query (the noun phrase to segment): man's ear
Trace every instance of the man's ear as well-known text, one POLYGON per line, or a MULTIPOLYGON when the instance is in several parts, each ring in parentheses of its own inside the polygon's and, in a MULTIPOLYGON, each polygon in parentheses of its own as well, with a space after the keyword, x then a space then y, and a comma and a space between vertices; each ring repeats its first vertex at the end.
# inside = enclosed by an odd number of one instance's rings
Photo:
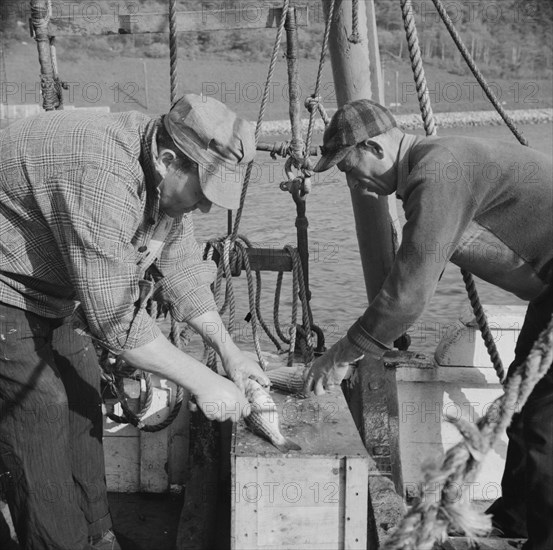
POLYGON ((158 160, 160 160, 164 164, 167 169, 171 163, 176 159, 176 153, 172 150, 168 148, 164 148, 159 151, 158 156, 158 160))
POLYGON ((361 144, 362 147, 370 152, 379 159, 381 159, 384 157, 384 153, 382 145, 378 141, 370 139, 365 139, 361 144))
POLYGON ((162 177, 166 177, 167 172, 168 168, 171 164, 176 158, 176 153, 168 148, 163 148, 158 151, 157 156, 155 160, 155 165, 158 172, 162 177))

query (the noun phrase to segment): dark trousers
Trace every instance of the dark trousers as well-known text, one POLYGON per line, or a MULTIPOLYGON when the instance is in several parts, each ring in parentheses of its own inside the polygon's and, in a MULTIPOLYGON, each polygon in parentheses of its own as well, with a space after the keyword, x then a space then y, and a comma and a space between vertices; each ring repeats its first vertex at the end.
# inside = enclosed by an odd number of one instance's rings
POLYGON ((13 307, 0 303, 0 477, 21 548, 32 550, 89 550, 88 537, 98 535, 112 527, 108 508, 102 442, 102 418, 100 390, 100 374, 96 354, 90 339, 79 335, 60 320, 47 319, 13 307))
MULTIPOLYGON (((504 475, 502 481, 502 498, 498 499, 487 511, 493 515, 494 523, 501 527, 507 535, 524 538, 529 537, 524 550, 553 550, 553 366, 536 386, 522 410, 514 416, 511 424, 507 431, 509 440, 504 475)), ((515 360, 509 368, 509 374, 513 373, 517 366, 525 360, 539 334, 549 323, 553 310, 553 284, 547 294, 529 305, 515 351, 515 360)))

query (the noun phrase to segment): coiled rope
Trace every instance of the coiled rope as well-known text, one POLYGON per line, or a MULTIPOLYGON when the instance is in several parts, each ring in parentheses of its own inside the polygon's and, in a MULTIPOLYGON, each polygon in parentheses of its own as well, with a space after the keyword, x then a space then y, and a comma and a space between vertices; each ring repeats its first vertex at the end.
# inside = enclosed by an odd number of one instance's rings
MULTIPOLYGON (((279 323, 275 321, 276 337, 271 331, 263 319, 260 309, 261 291, 261 278, 258 271, 254 282, 247 250, 251 245, 245 237, 238 234, 240 224, 253 166, 253 160, 246 168, 239 204, 231 233, 225 237, 208 241, 204 257, 211 257, 215 249, 220 254, 220 262, 214 286, 214 293, 217 304, 222 301, 222 278, 226 279, 224 300, 218 312, 222 315, 228 307, 228 332, 233 336, 236 320, 236 310, 232 274, 238 273, 243 269, 246 273, 249 301, 250 315, 254 345, 261 367, 266 368, 266 362, 262 355, 259 337, 258 324, 281 352, 282 348, 277 338, 281 333, 279 323)), ((292 257, 293 269, 293 292, 292 301, 293 305, 291 338, 280 338, 283 342, 290 345, 289 358, 293 355, 295 341, 297 309, 298 296, 302 305, 304 324, 307 332, 306 361, 312 359, 313 354, 310 324, 305 324, 305 320, 309 320, 307 295, 303 281, 303 275, 297 251, 291 247, 284 247, 292 257)), ((257 146, 268 102, 271 84, 276 67, 276 63, 289 10, 289 0, 285 0, 283 6, 269 65, 268 72, 255 129, 255 142, 257 146)), ((213 367, 215 363, 214 351, 206 349, 206 356, 209 365, 213 367)), ((282 280, 282 274, 279 274, 277 283, 282 280)), ((279 317, 277 311, 274 317, 279 317)))
MULTIPOLYGON (((400 0, 403 20, 408 44, 409 53, 417 91, 421 113, 425 130, 427 136, 436 135, 437 131, 428 91, 423 65, 422 58, 411 0, 400 0)), ((472 274, 461 268, 462 275, 470 302, 488 353, 499 380, 503 382, 505 375, 505 371, 496 346, 480 300, 472 274)), ((435 4, 440 0, 433 0, 435 4)))

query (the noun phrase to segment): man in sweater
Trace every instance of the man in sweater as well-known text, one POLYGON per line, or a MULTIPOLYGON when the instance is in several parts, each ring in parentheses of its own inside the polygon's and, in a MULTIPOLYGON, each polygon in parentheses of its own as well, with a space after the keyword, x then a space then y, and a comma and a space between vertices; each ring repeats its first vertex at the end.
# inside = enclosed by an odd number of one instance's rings
MULTIPOLYGON (((378 360, 422 313, 433 295, 447 260, 530 302, 509 373, 525 360, 537 336, 549 323, 553 310, 553 165, 551 157, 516 143, 457 137, 437 137, 425 138, 403 133, 388 109, 368 100, 349 102, 335 113, 325 132, 321 159, 315 168, 318 173, 334 166, 347 175, 348 185, 359 187, 365 192, 384 196, 395 192, 403 202, 406 221, 396 259, 381 289, 364 313, 326 354, 316 360, 307 375, 305 390, 321 394, 329 387, 340 382, 348 364, 368 353, 378 360)), ((534 390, 524 408, 515 418, 509 431, 510 441, 502 486, 503 496, 490 509, 494 523, 507 536, 529 537, 524 550, 547 550, 553 548, 553 373, 551 368, 534 390)))
POLYGON ((187 93, 161 119, 134 112, 102 115, 59 111, 15 122, 0 134, 0 474, 20 543, 26 550, 78 550, 94 548, 119 548, 112 531, 105 485, 99 367, 91 338, 132 366, 158 374, 188 389, 205 415, 214 420, 239 419, 250 411, 241 387, 249 376, 266 385, 268 380, 255 361, 242 354, 230 338, 217 311, 210 286, 216 273, 213 262, 204 261, 194 237, 191 210, 209 211, 212 203, 231 210, 238 207, 241 185, 237 170, 252 160, 256 151, 250 125, 216 100, 187 93), (175 320, 188 323, 217 350, 229 381, 169 343, 145 308, 149 295, 166 305, 175 320), (155 283, 144 273, 155 270, 155 283), (82 328, 78 335, 73 329, 73 320, 82 328))

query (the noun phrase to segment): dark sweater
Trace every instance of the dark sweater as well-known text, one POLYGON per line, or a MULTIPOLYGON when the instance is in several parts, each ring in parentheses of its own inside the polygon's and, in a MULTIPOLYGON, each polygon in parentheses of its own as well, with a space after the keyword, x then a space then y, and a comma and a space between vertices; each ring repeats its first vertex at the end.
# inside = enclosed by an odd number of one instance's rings
POLYGON ((391 271, 378 294, 362 316, 348 332, 349 339, 364 349, 369 349, 374 339, 388 346, 411 326, 422 313, 433 295, 440 276, 448 259, 485 280, 528 300, 536 298, 553 279, 553 164, 550 156, 518 143, 460 137, 417 138, 408 151, 400 151, 403 161, 399 167, 397 195, 402 199, 406 218, 401 245, 391 271))

